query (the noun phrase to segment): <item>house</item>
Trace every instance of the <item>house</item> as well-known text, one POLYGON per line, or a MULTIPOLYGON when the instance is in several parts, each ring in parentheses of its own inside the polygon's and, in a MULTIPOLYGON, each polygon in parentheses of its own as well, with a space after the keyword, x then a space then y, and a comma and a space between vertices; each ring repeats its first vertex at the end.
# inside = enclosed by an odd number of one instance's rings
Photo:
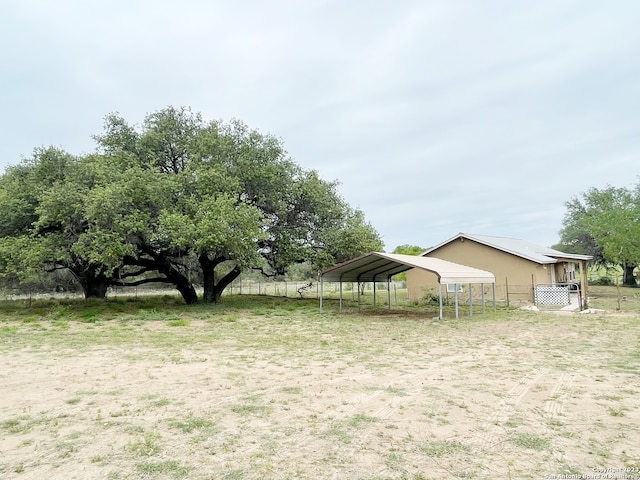
MULTIPOLYGON (((512 303, 555 303, 551 301, 544 302, 543 296, 550 292, 553 296, 557 291, 571 302, 568 291, 579 292, 582 304, 587 294, 580 288, 586 288, 586 263, 592 256, 570 254, 515 238, 459 233, 453 237, 425 251, 421 256, 438 258, 488 271, 495 275, 497 300, 512 303)), ((407 286, 409 299, 416 301, 435 291, 437 287, 436 279, 427 272, 414 269, 407 272, 407 286)), ((446 291, 453 292, 465 286, 448 285, 446 291)))

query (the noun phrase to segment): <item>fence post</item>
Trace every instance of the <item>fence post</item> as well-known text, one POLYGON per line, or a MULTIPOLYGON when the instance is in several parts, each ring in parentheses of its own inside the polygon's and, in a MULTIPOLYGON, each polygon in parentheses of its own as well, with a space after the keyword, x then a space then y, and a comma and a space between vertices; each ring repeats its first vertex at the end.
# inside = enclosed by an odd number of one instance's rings
POLYGON ((505 277, 506 298, 507 307, 511 306, 510 305, 509 292, 508 277, 505 277))

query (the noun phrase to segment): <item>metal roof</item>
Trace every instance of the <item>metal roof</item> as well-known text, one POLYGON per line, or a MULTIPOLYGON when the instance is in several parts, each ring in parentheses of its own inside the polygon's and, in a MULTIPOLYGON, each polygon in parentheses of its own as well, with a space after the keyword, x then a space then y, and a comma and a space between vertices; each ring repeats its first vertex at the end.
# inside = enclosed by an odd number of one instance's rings
POLYGON ((439 283, 444 284, 469 283, 495 283, 495 276, 489 272, 431 257, 424 257, 400 254, 391 254, 376 252, 371 252, 323 271, 320 275, 321 280, 337 282, 368 282, 385 281, 391 276, 414 268, 418 268, 434 273, 438 278, 439 283))
POLYGON ((487 246, 527 259, 540 264, 546 264, 557 263, 558 259, 581 260, 591 260, 592 256, 565 253, 551 248, 538 245, 522 240, 513 238, 461 233, 425 251, 420 255, 426 255, 455 240, 461 238, 468 239, 487 246))

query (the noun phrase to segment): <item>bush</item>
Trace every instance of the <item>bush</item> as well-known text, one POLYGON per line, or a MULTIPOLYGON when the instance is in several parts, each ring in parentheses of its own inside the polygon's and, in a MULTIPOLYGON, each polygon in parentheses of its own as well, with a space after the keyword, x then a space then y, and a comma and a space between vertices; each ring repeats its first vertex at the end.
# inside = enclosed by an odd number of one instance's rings
POLYGON ((426 290, 423 295, 421 300, 423 304, 428 305, 439 305, 440 299, 439 295, 435 293, 431 290, 426 290))
POLYGON ((610 286, 614 285, 614 283, 611 279, 610 277, 601 277, 597 279, 591 279, 589 282, 590 285, 597 286, 610 286))

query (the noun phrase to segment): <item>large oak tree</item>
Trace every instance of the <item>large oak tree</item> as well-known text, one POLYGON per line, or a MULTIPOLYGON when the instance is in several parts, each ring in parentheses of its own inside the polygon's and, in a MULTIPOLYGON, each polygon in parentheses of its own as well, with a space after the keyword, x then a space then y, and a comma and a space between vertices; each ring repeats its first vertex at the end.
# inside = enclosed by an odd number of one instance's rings
POLYGON ((0 220, 0 248, 6 255, 1 267, 3 273, 22 274, 43 269, 67 268, 77 277, 87 296, 103 297, 108 286, 162 282, 174 284, 188 304, 199 301, 191 278, 201 278, 205 302, 217 302, 225 288, 246 269, 256 269, 269 276, 281 275, 294 263, 311 262, 319 268, 383 246, 377 233, 360 212, 347 205, 337 192, 337 183, 322 180, 314 170, 305 170, 288 158, 279 139, 252 130, 240 122, 207 122, 188 109, 170 108, 148 115, 141 126, 132 126, 116 113, 106 117, 104 134, 96 136, 98 152, 78 159, 58 150, 37 151, 32 159, 8 170, 0 180, 0 206, 13 212, 0 220))

